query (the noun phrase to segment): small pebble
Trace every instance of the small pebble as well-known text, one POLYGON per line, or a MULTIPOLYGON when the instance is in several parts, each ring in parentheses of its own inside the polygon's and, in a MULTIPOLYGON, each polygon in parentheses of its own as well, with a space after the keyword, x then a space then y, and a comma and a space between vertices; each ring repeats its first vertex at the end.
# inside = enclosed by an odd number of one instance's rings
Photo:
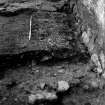
POLYGON ((58 73, 64 73, 64 69, 60 69, 59 71, 58 69, 58 73))
POLYGON ((105 67, 105 56, 102 50, 100 54, 100 59, 102 64, 103 70, 105 67))
POLYGON ((68 89, 69 87, 69 86, 68 82, 64 81, 58 81, 58 91, 64 91, 68 89))
POLYGON ((105 72, 102 74, 103 78, 105 78, 105 72))
POLYGON ((43 95, 39 94, 34 94, 36 95, 32 94, 29 96, 29 103, 33 104, 36 100, 41 99, 45 98, 44 97, 43 95))
POLYGON ((89 42, 89 38, 88 33, 84 32, 83 33, 82 35, 84 43, 88 44, 87 43, 89 42))
POLYGON ((102 73, 102 71, 103 71, 101 67, 98 67, 97 70, 98 73, 102 73))
POLYGON ((46 84, 44 83, 40 83, 40 88, 43 89, 44 89, 44 88, 46 84))
POLYGON ((29 95, 28 99, 29 97, 29 103, 33 104, 36 100, 46 99, 51 100, 58 98, 57 97, 55 92, 49 92, 43 91, 43 92, 35 94, 33 94, 29 95))
POLYGON ((46 92, 44 93, 45 99, 47 99, 52 100, 57 98, 56 94, 53 92, 46 92))
POLYGON ((100 85, 98 85, 98 81, 91 81, 91 83, 92 87, 96 88, 100 85))

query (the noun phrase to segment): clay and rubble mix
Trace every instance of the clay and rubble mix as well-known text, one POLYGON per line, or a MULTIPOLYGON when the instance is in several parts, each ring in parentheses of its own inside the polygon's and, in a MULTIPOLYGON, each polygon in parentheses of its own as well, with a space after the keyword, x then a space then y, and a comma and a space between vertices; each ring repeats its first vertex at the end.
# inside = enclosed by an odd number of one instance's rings
MULTIPOLYGON (((96 89, 98 95, 99 90, 101 95, 105 85, 105 65, 104 34, 104 0, 80 0, 82 1, 76 0, 29 0, 2 0, 0 3, 0 70, 2 71, 0 74, 0 104, 8 104, 8 102, 12 104, 17 103, 20 101, 24 103, 30 104, 34 104, 38 100, 54 100, 59 99, 59 97, 64 97, 63 101, 64 104, 68 103, 68 99, 72 105, 74 103, 69 100, 76 99, 81 99, 81 94, 82 94, 85 99, 85 95, 89 95, 93 93, 87 91, 92 91, 96 89), (71 99, 66 98, 63 95, 59 96, 58 93, 65 93, 66 91, 70 96, 71 94, 71 99), (78 90, 82 91, 79 93, 74 92, 78 90), (83 95, 83 94, 84 91, 89 92, 83 95), (79 98, 78 94, 80 93, 80 98, 79 98)), ((92 100, 95 104, 99 105, 100 101, 95 103, 94 94, 92 100)), ((97 100, 101 97, 97 97, 96 100, 97 100)), ((85 103, 84 101, 81 103, 85 103)))

